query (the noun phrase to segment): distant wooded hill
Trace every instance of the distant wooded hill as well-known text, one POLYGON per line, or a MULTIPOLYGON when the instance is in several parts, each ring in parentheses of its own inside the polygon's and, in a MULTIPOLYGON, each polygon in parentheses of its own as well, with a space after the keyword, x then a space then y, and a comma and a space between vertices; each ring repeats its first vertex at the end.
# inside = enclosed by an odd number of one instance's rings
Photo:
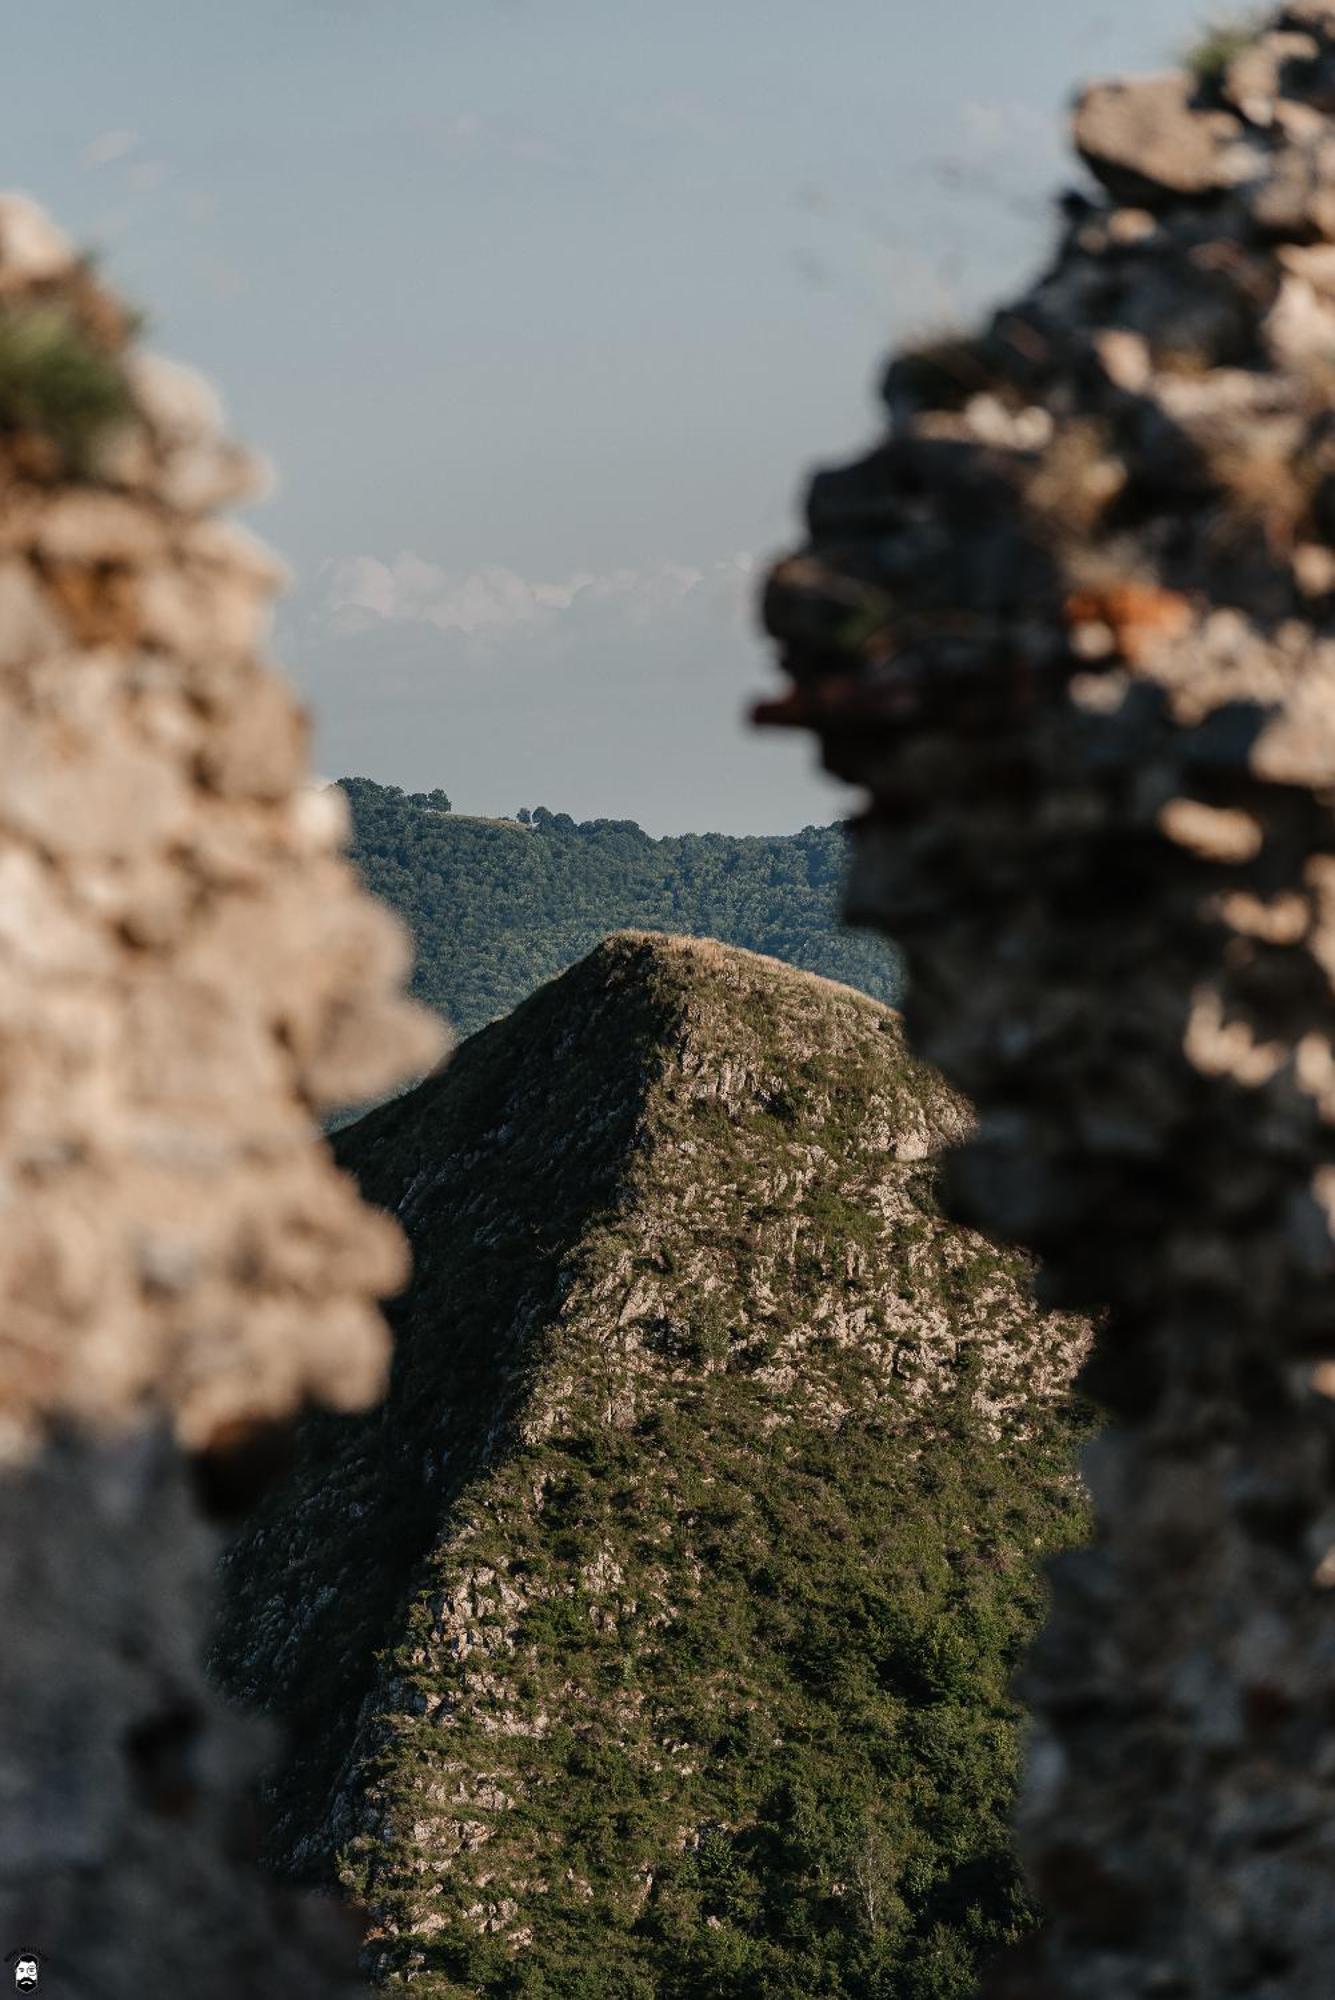
POLYGON ((417 956, 414 990, 466 1036, 511 1010, 540 985, 580 960, 607 934, 629 928, 717 939, 856 987, 883 1002, 897 999, 901 983, 896 958, 882 940, 840 927, 837 905, 846 850, 841 826, 808 827, 790 836, 742 837, 705 833, 654 839, 631 820, 576 821, 540 807, 524 820, 455 817, 443 792, 411 794, 360 777, 340 781, 353 806, 353 855, 372 891, 402 915, 414 934, 417 956))

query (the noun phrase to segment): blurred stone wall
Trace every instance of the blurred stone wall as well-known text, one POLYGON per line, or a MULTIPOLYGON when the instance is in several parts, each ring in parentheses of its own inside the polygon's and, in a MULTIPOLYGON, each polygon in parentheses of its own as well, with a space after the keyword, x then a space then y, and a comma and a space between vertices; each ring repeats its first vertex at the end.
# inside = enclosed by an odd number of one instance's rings
POLYGON ((1335 7, 1308 0, 1253 28, 1211 34, 1183 74, 1093 87, 1077 103, 1073 137, 1091 178, 1064 199, 1057 253, 1037 283, 978 329, 952 331, 895 357, 884 380, 888 431, 868 457, 811 482, 808 545, 770 573, 763 612, 792 685, 759 719, 816 731, 827 767, 865 789, 849 908, 906 950, 910 1037, 979 1106, 980 1128, 950 1169, 956 1216, 1040 1253, 1047 1301, 1102 1317, 1087 1383, 1109 1418, 1086 1468, 1099 1516, 1094 1546, 1056 1563, 1051 1621, 1022 1681, 1035 1718, 1018 1834, 1046 1926, 993 1980, 995 1995, 1121 2000, 1143 1995, 1318 2000, 1335 1979, 1335 1013, 1335 7))
POLYGON ((319 1139, 318 1114, 427 1069, 440 1055, 438 1023, 399 997, 407 942, 341 859, 341 795, 311 786, 301 711, 257 653, 279 573, 269 555, 217 513, 254 493, 257 466, 222 437, 216 400, 199 378, 139 351, 131 318, 30 202, 0 199, 0 1606, 0 1951, 35 1949, 47 1959, 45 1986, 73 2000, 202 2000, 249 1990, 310 1997, 356 1990, 356 1928, 332 1909, 260 1884, 252 1780, 274 1747, 265 1729, 227 1713, 201 1677, 219 1530, 280 1456, 284 1423, 307 1401, 355 1409, 379 1395, 388 1348, 376 1301, 403 1283, 406 1252, 389 1220, 364 1208, 319 1139))

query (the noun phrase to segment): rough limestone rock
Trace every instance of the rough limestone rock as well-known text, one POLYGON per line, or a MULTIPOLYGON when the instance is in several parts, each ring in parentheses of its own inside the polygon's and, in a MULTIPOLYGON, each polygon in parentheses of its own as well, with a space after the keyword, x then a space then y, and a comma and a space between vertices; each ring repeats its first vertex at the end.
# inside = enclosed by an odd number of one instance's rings
POLYGON ((764 611, 793 687, 761 719, 816 730, 828 767, 865 788, 850 906, 906 950, 911 1042, 979 1107, 979 1128, 948 1168, 952 1213, 1040 1253, 1043 1298, 1103 1320, 1086 1380, 1110 1419, 1086 1466, 1099 1520, 1094 1546, 1055 1565, 1053 1616, 1023 1679, 1036 1718, 1018 1834, 1047 1930, 988 1990, 1033 2000, 1133 1998, 1319 2000, 1335 1966, 1335 1439, 1332 1218, 1335 1213, 1335 373, 1334 9, 1293 5, 1178 101, 1193 133, 1231 101, 1251 167, 1235 185, 1164 163, 1182 120, 1157 133, 1104 107, 1094 148, 1088 99, 1076 132, 1111 198, 1070 197, 1052 267, 979 331, 898 356, 886 374, 890 434, 863 462, 812 482, 809 544, 769 576, 764 611), (1146 206, 1119 206, 1138 179, 1146 206))
POLYGON ((702 1993, 953 1992, 977 1956, 1025 1922, 1005 1836, 1015 1742, 1009 1673, 1039 1606, 1033 1555, 1081 1531, 1067 1384, 1087 1339, 1082 1321, 1034 1313, 1025 1261, 940 1217, 934 1156, 968 1124, 960 1099, 906 1055, 898 1016, 855 991, 717 944, 627 933, 464 1044, 448 1071, 339 1136, 368 1196, 397 1214, 414 1245, 416 1278, 393 1312, 398 1338, 390 1398, 370 1419, 313 1421, 294 1480, 266 1501, 227 1560, 227 1611, 215 1664, 235 1693, 281 1718, 296 1751, 276 1783, 272 1857, 289 1878, 349 1884, 371 1910, 368 1962, 381 1982, 432 1999, 525 1991, 607 1996, 702 1993))
POLYGON ((0 1751, 0 1938, 49 1956, 52 1985, 72 2000, 227 1995, 262 1983, 293 1996, 347 1991, 348 1943, 328 1911, 307 1915, 255 1875, 245 1796, 271 1744, 266 1732, 227 1715, 201 1679, 216 1541, 191 1496, 232 1509, 258 1474, 275 1425, 308 1401, 360 1408, 382 1388, 388 1345, 375 1300, 402 1283, 407 1259, 397 1231, 361 1203, 318 1139, 315 1114, 429 1067, 438 1052, 438 1025, 399 998, 405 943, 341 859, 339 799, 310 787, 301 711, 256 654, 278 573, 271 557, 215 512, 255 489, 256 465, 222 437, 214 395, 194 374, 138 352, 129 317, 35 206, 0 199, 0 1454, 0 1602, 4 1610, 5 1741, 0 1751))
POLYGON ((1112 192, 1125 199, 1164 203, 1185 195, 1206 195, 1235 185, 1260 158, 1242 142, 1243 126, 1229 111, 1200 109, 1194 104, 1191 80, 1177 73, 1132 83, 1118 82, 1093 86, 1082 96, 1074 118, 1074 141, 1084 161, 1112 192))

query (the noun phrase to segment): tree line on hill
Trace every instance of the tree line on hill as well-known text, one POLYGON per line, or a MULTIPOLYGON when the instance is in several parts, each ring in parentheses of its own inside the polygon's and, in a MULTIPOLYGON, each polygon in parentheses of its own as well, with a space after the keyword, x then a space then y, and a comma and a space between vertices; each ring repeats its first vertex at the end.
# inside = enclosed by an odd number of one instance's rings
POLYGON ((882 940, 843 928, 837 911, 846 844, 842 826, 809 826, 792 835, 740 836, 706 833, 653 838, 633 820, 598 819, 580 822, 542 806, 493 820, 452 815, 446 792, 410 793, 360 777, 341 780, 353 814, 352 854, 370 889, 403 917, 416 940, 414 991, 466 1036, 511 1010, 540 985, 580 960, 607 934, 629 928, 715 938, 861 989, 884 1002, 897 1000, 901 981, 896 955, 882 940))

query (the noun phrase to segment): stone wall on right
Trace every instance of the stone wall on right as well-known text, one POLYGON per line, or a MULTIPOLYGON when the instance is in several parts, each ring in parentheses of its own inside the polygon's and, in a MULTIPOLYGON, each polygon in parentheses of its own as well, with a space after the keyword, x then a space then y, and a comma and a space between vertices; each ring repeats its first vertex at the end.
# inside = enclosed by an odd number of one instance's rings
POLYGON ((1017 1832, 1045 1925, 991 1980, 996 1997, 1325 2000, 1335 1974, 1335 1009, 1335 6, 1305 0, 1246 30, 1212 32, 1181 73, 1087 89, 1073 119, 1089 190, 1067 194, 1051 268, 987 323, 896 355, 885 376, 887 434, 860 463, 816 474, 808 492, 808 544, 770 572, 763 611, 790 685, 757 719, 816 731, 827 768, 865 788, 849 914, 886 930, 907 953, 911 1039, 978 1107, 981 1122, 949 1173, 956 1216, 1040 1254, 1046 1301, 1100 1317, 1086 1384, 1108 1415, 1085 1469, 1099 1517, 1094 1544, 1054 1566, 1052 1615, 1022 1682, 1034 1719, 1017 1832))

